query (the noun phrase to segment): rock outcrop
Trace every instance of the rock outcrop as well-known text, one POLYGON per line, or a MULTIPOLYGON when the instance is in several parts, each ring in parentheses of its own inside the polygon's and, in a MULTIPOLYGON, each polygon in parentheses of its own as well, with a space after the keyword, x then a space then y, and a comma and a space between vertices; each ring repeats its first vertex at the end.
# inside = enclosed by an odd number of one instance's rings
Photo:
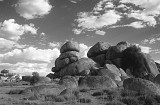
MULTIPOLYGON (((157 88, 154 83, 150 82, 152 81, 156 83, 159 83, 157 78, 159 73, 157 66, 154 61, 149 54, 142 53, 140 48, 136 45, 129 44, 128 42, 124 41, 117 43, 117 45, 113 46, 112 47, 109 43, 103 42, 99 42, 90 48, 87 54, 88 58, 81 58, 80 55, 80 49, 78 44, 74 42, 66 42, 60 49, 61 55, 56 59, 55 63, 55 67, 52 68, 52 72, 55 74, 51 74, 47 76, 53 79, 56 78, 60 78, 60 84, 67 85, 65 86, 67 87, 72 86, 70 87, 85 86, 91 88, 105 87, 106 88, 114 88, 118 86, 123 86, 128 89, 128 85, 129 87, 131 86, 130 90, 132 90, 132 85, 137 84, 145 88, 145 91, 149 90, 149 91, 153 92, 157 91, 158 95, 159 90, 156 90, 157 88), (150 90, 151 85, 153 85, 154 90, 150 90), (80 79, 74 79, 77 75, 80 79), (131 80, 131 83, 127 82, 131 80), (133 79, 128 79, 128 78, 132 78, 133 79)), ((138 89, 141 91, 138 86, 137 90, 138 89)))

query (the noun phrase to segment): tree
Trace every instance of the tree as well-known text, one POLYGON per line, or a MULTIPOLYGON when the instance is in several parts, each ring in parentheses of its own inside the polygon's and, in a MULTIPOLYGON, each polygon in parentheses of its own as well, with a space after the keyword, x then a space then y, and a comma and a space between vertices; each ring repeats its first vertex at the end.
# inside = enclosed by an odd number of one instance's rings
POLYGON ((39 73, 37 72, 32 72, 32 76, 33 75, 31 79, 30 84, 32 85, 36 84, 39 80, 39 73))
POLYGON ((1 72, 5 77, 9 72, 9 70, 3 69, 5 70, 1 70, 1 72))
POLYGON ((32 72, 32 76, 34 76, 39 77, 39 73, 37 72, 32 72))

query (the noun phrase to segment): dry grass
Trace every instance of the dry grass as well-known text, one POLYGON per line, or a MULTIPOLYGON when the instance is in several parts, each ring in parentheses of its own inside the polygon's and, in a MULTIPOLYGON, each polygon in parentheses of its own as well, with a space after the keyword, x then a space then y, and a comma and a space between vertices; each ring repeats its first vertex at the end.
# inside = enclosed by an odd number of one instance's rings
POLYGON ((82 88, 75 91, 76 90, 64 90, 64 88, 60 87, 55 84, 51 84, 46 86, 44 85, 36 86, 32 87, 24 86, 25 85, 19 86, 9 86, 7 85, 0 87, 0 103, 3 105, 160 105, 160 96, 149 95, 148 93, 141 93, 133 91, 127 91, 122 88, 112 89, 94 89, 82 88), (30 95, 28 96, 27 97, 27 93, 28 91, 30 95), (59 89, 59 93, 58 91, 59 89))

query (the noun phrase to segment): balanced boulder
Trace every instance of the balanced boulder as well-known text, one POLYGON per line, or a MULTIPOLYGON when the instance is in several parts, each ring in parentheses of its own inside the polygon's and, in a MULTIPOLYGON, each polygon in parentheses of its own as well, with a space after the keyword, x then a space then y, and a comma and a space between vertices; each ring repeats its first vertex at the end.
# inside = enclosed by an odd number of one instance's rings
POLYGON ((63 53, 69 51, 75 51, 79 52, 80 51, 79 44, 75 42, 71 42, 69 41, 65 43, 60 49, 60 53, 63 53))
POLYGON ((87 55, 89 58, 94 57, 95 57, 101 54, 105 54, 110 46, 112 46, 108 43, 104 42, 99 42, 97 43, 89 49, 89 50, 87 54, 87 55))

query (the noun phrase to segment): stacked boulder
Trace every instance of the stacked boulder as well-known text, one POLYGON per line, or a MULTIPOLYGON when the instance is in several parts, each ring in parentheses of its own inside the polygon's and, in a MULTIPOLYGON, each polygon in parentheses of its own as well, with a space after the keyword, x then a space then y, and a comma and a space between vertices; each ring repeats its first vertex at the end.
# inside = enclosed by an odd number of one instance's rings
POLYGON ((54 74, 55 78, 58 76, 59 76, 60 70, 64 68, 72 63, 76 62, 77 60, 78 62, 79 56, 79 51, 80 51, 78 43, 74 42, 69 42, 69 41, 67 42, 61 47, 60 52, 61 53, 59 57, 56 59, 55 63, 55 67, 52 68, 52 72, 54 72, 55 76, 54 74))
POLYGON ((80 49, 78 43, 74 42, 69 42, 69 41, 65 43, 60 49, 60 53, 61 53, 59 57, 56 59, 55 63, 55 67, 52 68, 52 72, 54 72, 54 74, 50 74, 51 77, 54 78, 60 78, 68 75, 71 76, 75 76, 77 75, 81 76, 85 76, 90 74, 90 71, 97 69, 100 67, 96 62, 89 58, 80 58, 80 54, 79 53, 80 49))

